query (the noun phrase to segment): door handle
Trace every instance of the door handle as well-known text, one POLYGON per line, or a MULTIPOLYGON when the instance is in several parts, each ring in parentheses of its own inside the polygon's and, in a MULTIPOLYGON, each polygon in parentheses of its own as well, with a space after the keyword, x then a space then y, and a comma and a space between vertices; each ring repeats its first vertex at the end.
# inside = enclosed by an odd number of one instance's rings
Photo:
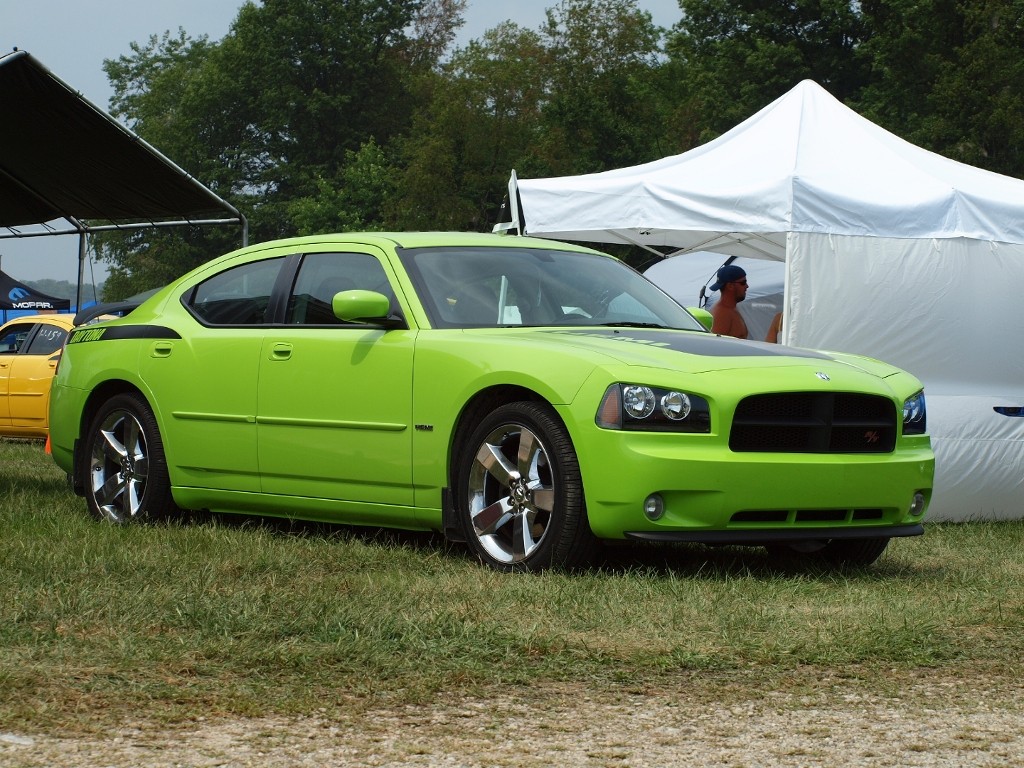
POLYGON ((288 360, 291 356, 293 347, 291 343, 277 342, 272 345, 271 351, 269 356, 271 360, 288 360))

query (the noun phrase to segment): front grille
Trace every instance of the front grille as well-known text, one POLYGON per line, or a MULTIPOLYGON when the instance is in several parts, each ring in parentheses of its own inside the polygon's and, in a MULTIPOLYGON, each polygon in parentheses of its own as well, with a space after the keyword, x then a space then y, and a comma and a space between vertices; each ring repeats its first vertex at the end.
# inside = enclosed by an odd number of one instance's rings
POLYGON ((805 393, 756 394, 741 401, 735 413, 729 444, 731 450, 738 452, 829 453, 888 453, 894 450, 897 432, 897 412, 893 402, 884 397, 852 393, 805 393))

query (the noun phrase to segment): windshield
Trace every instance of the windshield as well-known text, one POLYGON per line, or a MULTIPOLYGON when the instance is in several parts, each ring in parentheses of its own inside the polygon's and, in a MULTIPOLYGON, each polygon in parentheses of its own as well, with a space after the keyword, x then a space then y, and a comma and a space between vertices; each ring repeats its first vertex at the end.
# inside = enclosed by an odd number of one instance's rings
POLYGON ((637 272, 613 258, 592 254, 536 248, 490 247, 443 247, 435 248, 403 249, 400 254, 434 328, 521 326, 578 326, 613 325, 658 327, 703 331, 703 327, 674 300, 637 272))

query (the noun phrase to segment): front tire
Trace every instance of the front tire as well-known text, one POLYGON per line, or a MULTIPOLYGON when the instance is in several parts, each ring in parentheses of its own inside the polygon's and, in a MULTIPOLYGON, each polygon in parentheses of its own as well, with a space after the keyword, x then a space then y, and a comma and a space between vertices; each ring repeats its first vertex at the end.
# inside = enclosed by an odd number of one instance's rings
POLYGON ((855 539, 841 539, 833 540, 821 551, 820 556, 828 565, 840 567, 858 567, 869 566, 879 559, 889 543, 890 538, 878 537, 877 538, 855 539))
POLYGON ((170 484, 162 442, 155 416, 145 399, 134 393, 124 393, 110 398, 96 413, 87 429, 82 459, 85 496, 89 512, 96 518, 118 524, 133 522, 151 522, 165 518, 176 509, 170 491, 170 484))
POLYGON ((834 539, 816 542, 803 542, 791 544, 771 545, 766 547, 770 556, 779 561, 817 562, 829 568, 864 567, 871 565, 882 555, 891 539, 883 537, 860 539, 834 539))
POLYGON ((570 568, 589 564, 599 546, 587 522, 581 475, 576 453, 564 425, 549 406, 533 402, 517 402, 500 406, 482 420, 458 449, 455 482, 455 504, 469 547, 484 564, 501 571, 538 571, 553 567, 570 568))

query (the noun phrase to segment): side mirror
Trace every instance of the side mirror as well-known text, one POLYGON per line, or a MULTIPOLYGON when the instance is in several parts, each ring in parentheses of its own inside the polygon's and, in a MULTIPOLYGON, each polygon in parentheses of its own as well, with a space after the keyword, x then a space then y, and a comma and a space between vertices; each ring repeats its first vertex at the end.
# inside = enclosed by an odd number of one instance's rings
POLYGON ((687 307, 687 312, 697 320, 709 331, 711 331, 713 324, 713 318, 710 312, 701 308, 691 307, 687 307))
POLYGON ((347 290, 335 294, 332 301, 332 308, 336 317, 347 322, 383 322, 389 317, 390 301, 385 295, 374 291, 364 290, 347 290))

